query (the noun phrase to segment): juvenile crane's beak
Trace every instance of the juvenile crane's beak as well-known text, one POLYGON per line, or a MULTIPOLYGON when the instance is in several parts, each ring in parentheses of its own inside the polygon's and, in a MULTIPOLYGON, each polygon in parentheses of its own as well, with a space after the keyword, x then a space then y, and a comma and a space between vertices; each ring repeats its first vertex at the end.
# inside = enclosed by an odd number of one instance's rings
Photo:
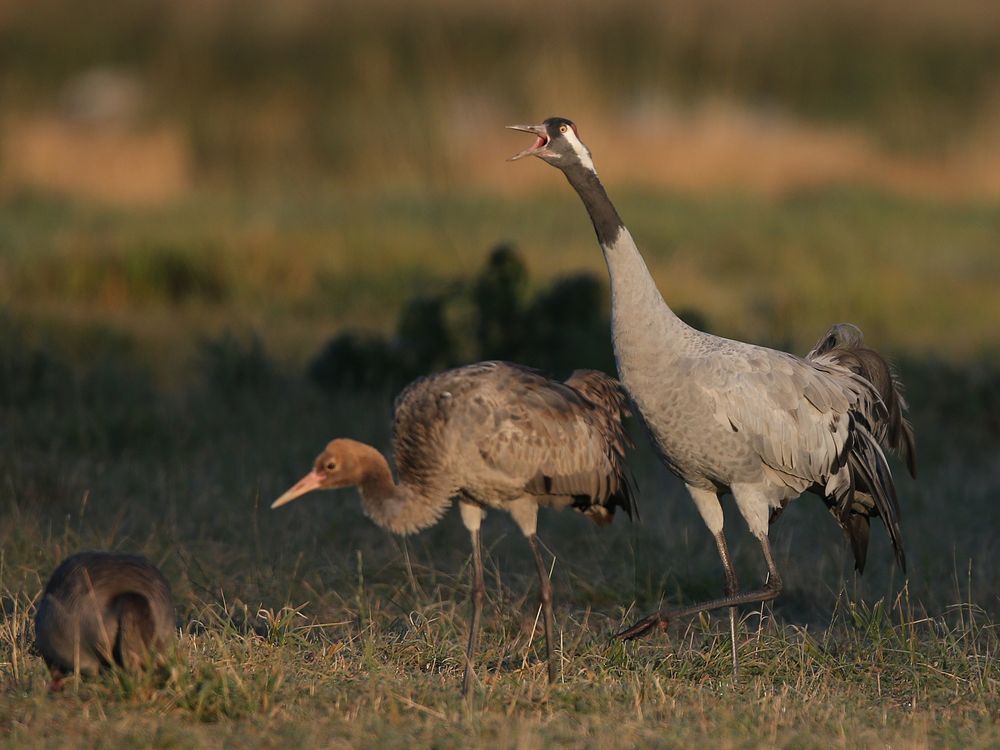
POLYGON ((506 127, 510 129, 529 133, 537 136, 537 140, 532 146, 509 158, 508 161, 514 161, 527 156, 547 154, 552 155, 546 148, 549 140, 545 125, 511 125, 506 127))
POLYGON ((271 504, 270 508, 275 509, 312 491, 321 488, 322 476, 315 470, 305 476, 271 504))

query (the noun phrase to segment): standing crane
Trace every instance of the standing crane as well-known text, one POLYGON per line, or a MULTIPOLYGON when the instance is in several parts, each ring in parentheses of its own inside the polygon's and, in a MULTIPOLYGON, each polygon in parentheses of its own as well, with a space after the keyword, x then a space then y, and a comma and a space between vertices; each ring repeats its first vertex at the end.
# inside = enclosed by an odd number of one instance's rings
POLYGON ((534 144, 511 159, 535 156, 562 171, 588 211, 607 265, 611 284, 612 338, 619 376, 646 425, 662 460, 683 482, 716 543, 725 573, 725 596, 681 609, 657 611, 617 635, 624 639, 636 638, 666 624, 670 618, 729 607, 734 674, 738 669, 735 607, 775 599, 783 588, 768 540, 769 525, 790 501, 809 489, 823 499, 851 541, 857 570, 864 570, 871 516, 883 518, 900 568, 906 571, 898 501, 883 446, 900 449, 914 471, 913 433, 905 417, 906 404, 898 381, 881 355, 865 347, 859 329, 848 324, 833 327, 806 358, 701 332, 686 324, 671 310, 659 292, 634 241, 600 182, 589 150, 580 139, 575 123, 555 116, 538 125, 509 126, 536 136, 534 144), (724 518, 719 496, 729 492, 760 546, 769 571, 765 585, 741 593, 723 530, 724 518))
POLYGON ((103 669, 116 665, 133 673, 147 664, 150 656, 165 648, 175 635, 176 623, 169 584, 157 568, 144 558, 132 555, 90 551, 76 554, 64 560, 52 574, 44 590, 35 619, 35 644, 53 675, 52 687, 57 690, 65 675, 71 673, 93 676, 103 669))
POLYGON ((617 506, 631 516, 633 501, 623 453, 629 441, 623 426, 627 401, 616 380, 596 371, 577 371, 565 382, 550 380, 534 370, 510 363, 485 361, 415 380, 397 398, 394 409, 393 446, 399 481, 395 481, 385 457, 374 447, 349 439, 334 439, 316 459, 312 471, 271 504, 275 509, 313 490, 358 486, 365 514, 382 528, 404 536, 436 524, 457 495, 462 521, 472 537, 471 617, 462 692, 468 697, 472 688, 475 654, 485 588, 479 530, 487 508, 508 511, 529 542, 537 567, 544 620, 549 683, 556 680, 551 586, 536 535, 538 507, 576 508, 601 525, 609 523, 617 506))

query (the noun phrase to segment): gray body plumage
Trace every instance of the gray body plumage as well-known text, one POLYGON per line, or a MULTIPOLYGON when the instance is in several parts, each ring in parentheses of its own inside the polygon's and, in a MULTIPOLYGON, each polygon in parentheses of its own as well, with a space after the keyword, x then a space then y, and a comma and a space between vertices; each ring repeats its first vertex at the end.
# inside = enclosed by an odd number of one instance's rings
POLYGON ((616 381, 601 373, 579 370, 564 383, 549 379, 534 370, 505 362, 484 362, 421 378, 406 388, 396 400, 393 432, 395 460, 400 484, 413 490, 417 501, 437 504, 442 513, 453 495, 484 508, 510 510, 520 522, 516 503, 526 498, 536 506, 566 507, 572 505, 599 521, 608 518, 617 506, 631 513, 632 503, 624 453, 628 439, 621 420, 626 412, 625 397, 616 381))
MULTIPOLYGON (((806 490, 813 489, 827 500, 850 535, 843 507, 853 508, 855 489, 870 474, 880 500, 871 507, 886 520, 900 565, 904 561, 895 493, 879 440, 889 445, 890 413, 877 387, 869 380, 875 368, 859 366, 858 349, 848 340, 819 348, 806 358, 697 331, 680 320, 663 301, 627 230, 622 227, 616 240, 604 248, 612 282, 612 334, 620 378, 633 399, 664 461, 690 488, 714 494, 731 491, 753 534, 765 536, 773 513, 806 490)), ((713 531, 721 530, 721 512, 694 498, 713 531)), ((901 424, 904 403, 891 378, 886 392, 893 395, 893 419, 901 424)), ((856 562, 863 568, 864 555, 857 555, 856 562)))
MULTIPOLYGON (((913 435, 903 415, 906 407, 897 379, 881 356, 864 346, 859 329, 844 323, 831 329, 806 358, 701 332, 684 323, 665 303, 634 242, 599 179, 590 154, 572 121, 554 116, 540 125, 511 126, 537 136, 535 144, 513 158, 535 155, 562 170, 587 209, 606 260, 611 283, 611 322, 613 343, 620 379, 634 402, 665 464, 685 482, 705 522, 716 537, 727 572, 727 588, 736 586, 722 532, 723 518, 717 495, 730 491, 750 528, 765 546, 769 523, 789 500, 810 489, 824 497, 855 543, 862 530, 852 528, 851 516, 865 511, 884 518, 899 561, 903 565, 898 503, 882 445, 901 449, 913 469, 913 435), (858 502, 855 489, 868 494, 858 502)), ((865 558, 854 543, 859 569, 865 558)))
POLYGON ((49 579, 39 604, 35 620, 35 645, 54 675, 73 673, 78 668, 81 674, 92 675, 113 664, 132 670, 141 668, 149 654, 165 647, 175 635, 176 625, 169 585, 158 569, 142 557, 100 552, 84 552, 69 557, 60 564, 49 579))

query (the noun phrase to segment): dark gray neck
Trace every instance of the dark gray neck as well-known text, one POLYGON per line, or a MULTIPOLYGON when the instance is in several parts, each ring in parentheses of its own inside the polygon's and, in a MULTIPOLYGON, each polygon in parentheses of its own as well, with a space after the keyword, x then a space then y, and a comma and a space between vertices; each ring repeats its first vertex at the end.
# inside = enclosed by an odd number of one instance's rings
POLYGON ((578 192, 589 214, 597 235, 598 240, 603 247, 610 247, 615 241, 624 225, 617 211, 611 202, 603 185, 595 172, 579 164, 574 164, 562 170, 572 186, 578 192))
POLYGON ((563 170, 571 184, 579 194, 589 213, 607 264, 611 285, 611 311, 612 335, 619 372, 631 392, 636 372, 643 371, 651 382, 660 376, 665 359, 676 355, 690 338, 690 330, 670 309, 661 295, 633 239, 623 223, 594 170, 579 164, 563 170))

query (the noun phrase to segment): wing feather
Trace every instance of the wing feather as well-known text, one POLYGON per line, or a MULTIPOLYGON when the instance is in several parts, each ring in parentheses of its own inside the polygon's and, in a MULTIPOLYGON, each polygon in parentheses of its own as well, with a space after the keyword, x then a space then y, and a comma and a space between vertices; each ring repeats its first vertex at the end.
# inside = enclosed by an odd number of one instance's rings
MULTIPOLYGON (((867 548, 869 516, 881 516, 887 527, 899 565, 906 570, 899 519, 900 512, 891 473, 879 443, 903 444, 907 454, 913 438, 901 414, 905 405, 890 373, 884 376, 894 398, 892 411, 887 408, 879 388, 868 379, 874 365, 858 366, 857 359, 839 350, 819 352, 806 361, 781 352, 756 348, 750 356, 736 357, 698 382, 715 401, 716 420, 742 433, 764 464, 769 475, 796 491, 812 489, 822 495, 852 542, 857 568, 863 570, 867 548)), ((889 373, 887 364, 878 374, 889 373)))
POLYGON ((828 366, 811 363, 777 351, 760 349, 752 356, 741 361, 733 357, 734 367, 719 368, 699 381, 702 387, 714 400, 717 421, 744 434, 752 448, 769 467, 805 486, 825 481, 831 472, 840 464, 850 429, 849 411, 856 408, 875 409, 873 403, 877 398, 863 380, 847 370, 835 370, 828 366))
POLYGON ((492 396, 492 412, 499 416, 493 430, 485 433, 477 442, 479 453, 489 467, 521 482, 528 493, 572 497, 579 508, 601 506, 611 509, 620 506, 632 512, 631 490, 623 453, 628 442, 623 423, 627 413, 625 397, 618 382, 601 373, 580 370, 564 383, 548 379, 533 370, 517 367, 509 369, 492 396))

